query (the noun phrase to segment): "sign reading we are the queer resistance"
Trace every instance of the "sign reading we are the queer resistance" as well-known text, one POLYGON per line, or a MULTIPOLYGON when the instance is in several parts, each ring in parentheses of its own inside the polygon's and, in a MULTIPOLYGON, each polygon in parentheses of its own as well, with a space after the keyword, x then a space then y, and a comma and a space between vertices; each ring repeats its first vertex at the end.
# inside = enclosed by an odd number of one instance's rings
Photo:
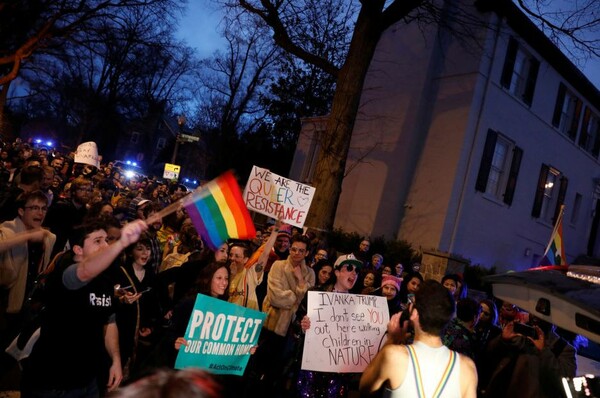
POLYGON ((389 312, 386 298, 382 296, 363 295, 344 293, 309 291, 307 312, 311 325, 306 334, 303 351, 302 369, 325 372, 348 373, 361 373, 376 355, 385 339, 385 334, 389 320, 389 312))
POLYGON ((307 214, 315 192, 315 188, 310 186, 273 173, 266 169, 255 166, 254 165, 249 178, 245 187, 243 197, 248 209, 268 216, 272 218, 279 219, 283 222, 301 228, 304 226, 307 214))
POLYGON ((243 375, 249 359, 251 348, 257 345, 258 339, 266 314, 204 295, 198 294, 190 320, 184 337, 188 344, 180 347, 174 368, 180 369, 191 367, 201 368, 216 374, 224 374, 243 375))

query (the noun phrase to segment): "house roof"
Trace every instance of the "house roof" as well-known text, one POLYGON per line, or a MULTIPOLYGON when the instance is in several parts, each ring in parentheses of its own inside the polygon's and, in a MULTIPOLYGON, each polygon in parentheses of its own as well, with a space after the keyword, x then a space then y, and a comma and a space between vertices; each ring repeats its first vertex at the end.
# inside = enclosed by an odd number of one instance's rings
POLYGON ((475 4, 481 12, 492 11, 496 12, 500 17, 505 17, 507 23, 529 46, 537 51, 557 72, 561 74, 566 81, 600 111, 600 91, 583 73, 535 24, 512 0, 476 0, 475 4))

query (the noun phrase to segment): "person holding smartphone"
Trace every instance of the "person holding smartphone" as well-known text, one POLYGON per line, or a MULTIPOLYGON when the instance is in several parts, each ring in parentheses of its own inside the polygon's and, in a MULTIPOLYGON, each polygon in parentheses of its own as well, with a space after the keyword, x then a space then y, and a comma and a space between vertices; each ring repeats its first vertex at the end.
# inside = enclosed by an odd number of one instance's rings
POLYGON ((125 264, 113 270, 113 280, 115 284, 115 294, 117 301, 116 321, 119 328, 119 342, 125 378, 136 372, 139 363, 146 356, 151 344, 155 325, 160 316, 158 300, 153 289, 155 282, 155 274, 149 267, 149 261, 151 257, 151 237, 145 232, 137 242, 126 249, 126 259, 125 264))
POLYGON ((507 323, 502 330, 502 334, 491 340, 485 353, 485 361, 480 361, 481 375, 479 395, 485 397, 506 397, 510 396, 527 397, 558 397, 563 396, 562 377, 574 377, 577 372, 576 349, 555 333, 555 326, 529 313, 529 325, 514 321, 507 323))

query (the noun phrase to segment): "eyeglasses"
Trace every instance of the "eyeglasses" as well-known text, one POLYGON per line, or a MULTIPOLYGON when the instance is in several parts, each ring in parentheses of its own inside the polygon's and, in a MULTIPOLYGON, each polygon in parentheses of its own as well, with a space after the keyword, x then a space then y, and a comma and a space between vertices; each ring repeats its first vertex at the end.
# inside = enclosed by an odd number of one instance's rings
POLYGON ((35 211, 40 211, 47 212, 48 208, 47 206, 42 206, 42 207, 35 205, 31 206, 24 206, 24 209, 35 211))
POLYGON ((294 247, 291 247, 290 250, 290 252, 302 254, 306 252, 306 249, 294 247))

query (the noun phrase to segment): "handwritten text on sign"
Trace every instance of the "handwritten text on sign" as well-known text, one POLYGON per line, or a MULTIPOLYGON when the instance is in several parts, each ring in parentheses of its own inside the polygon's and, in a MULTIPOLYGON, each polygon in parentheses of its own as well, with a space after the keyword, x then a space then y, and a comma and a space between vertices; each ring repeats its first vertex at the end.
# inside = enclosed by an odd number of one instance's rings
POLYGON ((375 356, 384 337, 389 319, 389 312, 385 297, 378 296, 312 291, 308 291, 308 314, 312 326, 307 330, 303 354, 302 369, 329 372, 347 373, 362 372, 375 356))
POLYGON ((188 345, 180 347, 176 361, 175 368, 198 367, 217 374, 226 374, 243 375, 250 355, 250 351, 257 343, 266 314, 207 296, 198 294, 185 336, 188 345))
POLYGON ((299 227, 303 227, 316 188, 310 186, 270 172, 269 170, 253 166, 249 179, 245 187, 244 194, 244 200, 249 210, 255 211, 273 218, 279 219, 288 224, 299 227))
POLYGON ((98 168, 100 164, 100 158, 98 154, 97 146, 95 142, 89 141, 91 142, 86 142, 79 145, 75 153, 74 160, 75 163, 87 164, 98 168))

